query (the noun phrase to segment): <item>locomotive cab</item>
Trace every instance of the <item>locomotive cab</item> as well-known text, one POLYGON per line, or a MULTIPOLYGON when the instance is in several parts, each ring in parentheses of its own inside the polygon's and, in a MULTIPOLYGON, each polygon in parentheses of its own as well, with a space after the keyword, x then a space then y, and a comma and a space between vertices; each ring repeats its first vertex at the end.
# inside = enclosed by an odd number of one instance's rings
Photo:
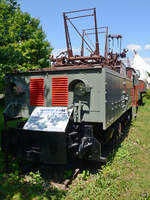
POLYGON ((2 149, 7 152, 16 154, 20 157, 31 160, 38 160, 41 162, 52 164, 63 164, 67 162, 68 157, 77 157, 81 159, 100 161, 101 155, 101 147, 111 135, 116 125, 114 125, 120 118, 131 110, 132 102, 131 94, 132 86, 132 81, 119 73, 106 67, 102 67, 99 65, 82 66, 73 67, 59 68, 52 67, 46 71, 41 72, 11 73, 6 76, 6 107, 4 111, 5 127, 3 131, 2 145, 2 149), (13 128, 6 124, 9 119, 15 119, 17 118, 24 118, 29 119, 24 123, 19 123, 18 127, 13 128), (20 93, 15 89, 19 88, 20 93), (9 87, 11 83, 14 87, 9 87))
POLYGON ((5 85, 5 96, 6 104, 4 112, 4 129, 2 133, 2 150, 10 154, 16 155, 21 158, 38 161, 43 163, 54 164, 65 164, 69 158, 77 158, 87 160, 100 161, 102 157, 102 153, 103 147, 112 137, 116 137, 116 130, 120 130, 120 128, 125 122, 130 120, 132 116, 133 86, 133 79, 127 76, 125 67, 121 59, 126 56, 126 50, 121 51, 121 43, 119 53, 114 52, 107 43, 112 40, 116 39, 117 43, 123 37, 120 35, 108 35, 108 27, 100 27, 103 31, 98 32, 96 17, 96 8, 63 13, 64 19, 66 37, 67 51, 67 55, 63 52, 61 57, 51 57, 52 67, 46 68, 36 71, 13 73, 6 74, 5 85), (94 17, 94 28, 88 29, 83 29, 81 34, 73 24, 73 27, 79 35, 82 41, 81 50, 81 55, 73 55, 73 52, 67 23, 73 19, 81 18, 81 15, 70 17, 72 13, 84 12, 92 12, 88 15, 83 15, 82 17, 94 17), (98 33, 105 33, 105 45, 104 56, 100 55, 98 33), (94 51, 85 38, 86 35, 92 35, 95 34, 95 48, 94 51), (9 124, 8 120, 15 120, 21 118, 25 120, 20 122, 14 128, 9 124), (84 46, 87 46, 90 55, 84 55, 84 46), (88 34, 89 30, 95 31, 88 34))

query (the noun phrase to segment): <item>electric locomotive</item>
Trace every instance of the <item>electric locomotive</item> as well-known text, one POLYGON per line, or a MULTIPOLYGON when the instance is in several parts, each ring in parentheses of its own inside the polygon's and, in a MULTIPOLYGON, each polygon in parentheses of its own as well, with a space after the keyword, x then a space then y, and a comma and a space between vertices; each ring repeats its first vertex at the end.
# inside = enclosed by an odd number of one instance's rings
POLYGON ((52 67, 40 69, 36 71, 20 72, 10 73, 6 75, 5 84, 5 96, 6 106, 4 112, 4 128, 2 132, 2 149, 3 151, 21 158, 34 161, 35 160, 42 163, 55 164, 65 164, 69 158, 77 158, 87 160, 100 161, 102 158, 102 149, 105 144, 121 130, 122 125, 131 120, 132 116, 132 109, 135 93, 134 87, 137 83, 138 79, 137 75, 132 68, 128 68, 128 74, 126 67, 122 61, 126 55, 126 49, 118 53, 112 51, 108 43, 115 40, 120 42, 122 35, 112 35, 108 34, 108 27, 97 27, 96 12, 96 8, 63 13, 67 48, 67 51, 62 53, 57 58, 51 57, 52 67), (78 34, 81 39, 81 54, 74 56, 69 33, 68 23, 70 23, 78 34), (71 20, 83 17, 94 17, 94 28, 86 29, 82 30, 82 34, 76 27, 71 20), (99 33, 101 34, 105 33, 104 56, 100 55, 99 41, 98 37, 99 33), (90 34, 94 36, 95 40, 94 51, 85 37, 90 35, 90 34), (9 124, 9 120, 20 119, 25 119, 21 121, 14 128, 9 124), (88 49, 91 55, 85 55, 85 45, 88 49), (89 14, 83 14, 84 12, 90 12, 89 14), (80 13, 84 15, 77 15, 80 13))

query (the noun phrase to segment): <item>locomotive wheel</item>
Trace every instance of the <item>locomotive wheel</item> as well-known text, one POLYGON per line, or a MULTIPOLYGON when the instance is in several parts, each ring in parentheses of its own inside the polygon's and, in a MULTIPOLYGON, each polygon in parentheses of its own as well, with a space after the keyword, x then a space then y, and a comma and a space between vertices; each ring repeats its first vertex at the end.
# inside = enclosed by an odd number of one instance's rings
POLYGON ((118 129, 118 136, 121 137, 122 133, 122 122, 119 122, 118 129))
POLYGON ((117 143, 120 138, 121 138, 122 134, 122 122, 120 121, 121 122, 117 122, 115 126, 115 129, 114 134, 112 139, 114 144, 117 143))
POLYGON ((124 118, 123 125, 124 128, 129 125, 132 119, 132 110, 128 111, 128 112, 124 118))

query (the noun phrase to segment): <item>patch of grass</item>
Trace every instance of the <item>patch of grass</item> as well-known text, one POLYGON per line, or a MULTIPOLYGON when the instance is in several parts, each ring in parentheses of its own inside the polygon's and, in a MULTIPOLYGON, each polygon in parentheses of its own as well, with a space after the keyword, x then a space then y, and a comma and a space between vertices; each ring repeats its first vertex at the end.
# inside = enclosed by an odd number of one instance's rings
MULTIPOLYGON (((0 200, 28 200, 47 200, 52 199, 57 200, 64 198, 66 194, 66 192, 62 190, 59 190, 51 186, 50 182, 44 180, 39 172, 40 171, 34 172, 29 172, 29 174, 24 175, 20 175, 18 170, 13 170, 10 172, 5 172, 1 173, 0 178, 0 200)), ((3 167, 3 165, 0 166, 3 167)))
POLYGON ((89 170, 82 170, 84 171, 80 174, 79 174, 78 178, 82 180, 86 180, 90 177, 90 173, 89 170))
POLYGON ((14 177, 10 177, 10 173, 8 176, 8 174, 4 176, 3 174, 3 177, 0 178, 0 186, 1 184, 0 191, 0 199, 3 200, 26 200, 44 200, 55 199, 53 200, 61 199, 64 197, 65 193, 64 191, 59 191, 56 189, 51 187, 50 184, 44 184, 42 179, 37 181, 37 174, 35 174, 36 178, 32 176, 31 175, 31 180, 27 182, 22 179, 20 179, 19 175, 17 180, 15 174, 14 177))

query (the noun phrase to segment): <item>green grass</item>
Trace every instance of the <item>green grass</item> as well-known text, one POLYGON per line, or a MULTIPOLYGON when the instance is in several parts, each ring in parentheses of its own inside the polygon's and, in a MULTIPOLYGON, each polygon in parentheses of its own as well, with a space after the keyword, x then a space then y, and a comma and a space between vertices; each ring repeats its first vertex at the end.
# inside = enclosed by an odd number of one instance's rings
MULTIPOLYGON (((51 199, 82 200, 150 200, 150 92, 145 95, 144 101, 145 105, 140 107, 138 113, 136 121, 132 122, 129 132, 129 134, 121 144, 117 146, 109 157, 108 163, 96 174, 92 174, 88 171, 83 171, 73 182, 69 189, 69 191, 67 192, 53 188, 49 183, 44 180, 38 172, 35 173, 31 172, 23 176, 19 176, 19 168, 18 163, 14 158, 9 158, 9 174, 5 169, 4 154, 0 151, 0 200, 46 200, 51 199)), ((2 107, 1 105, 0 110, 0 116, 1 118, 2 107)), ((2 118, 1 120, 1 126, 2 124, 2 118)))

